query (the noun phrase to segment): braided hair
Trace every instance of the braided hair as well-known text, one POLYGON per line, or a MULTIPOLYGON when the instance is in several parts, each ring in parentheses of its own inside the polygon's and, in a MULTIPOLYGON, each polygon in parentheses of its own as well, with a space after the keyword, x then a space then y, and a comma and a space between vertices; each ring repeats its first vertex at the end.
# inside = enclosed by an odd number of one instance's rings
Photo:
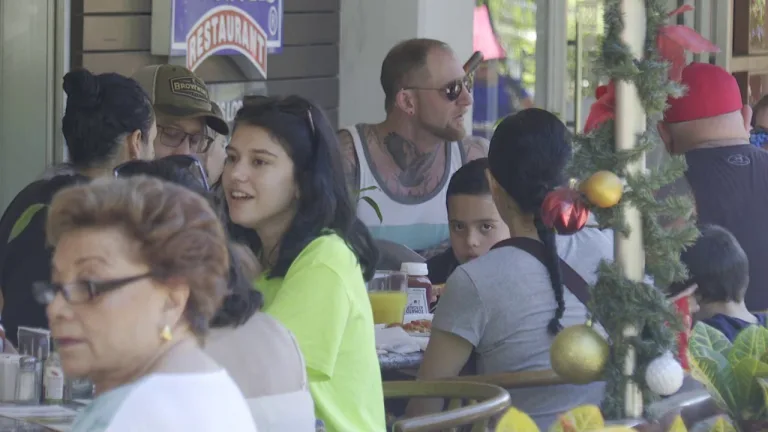
POLYGON ((537 233, 546 250, 546 265, 557 304, 555 314, 549 323, 548 330, 553 335, 558 333, 562 328, 561 321, 565 311, 563 280, 559 264, 560 259, 557 252, 555 232, 543 223, 541 212, 542 203, 549 192, 565 183, 564 170, 572 155, 571 134, 563 123, 553 114, 542 109, 530 108, 519 112, 504 119, 496 129, 491 140, 488 159, 490 172, 497 182, 519 207, 522 212, 532 216, 537 233))

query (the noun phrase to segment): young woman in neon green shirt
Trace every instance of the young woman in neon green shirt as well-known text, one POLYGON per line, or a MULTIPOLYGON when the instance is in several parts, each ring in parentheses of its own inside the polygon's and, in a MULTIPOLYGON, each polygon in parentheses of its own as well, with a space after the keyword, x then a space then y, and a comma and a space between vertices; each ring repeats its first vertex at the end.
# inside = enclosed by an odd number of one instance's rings
POLYGON ((374 325, 365 283, 375 270, 377 252, 367 228, 359 221, 345 180, 340 149, 333 129, 321 110, 300 97, 292 96, 285 99, 259 97, 248 100, 236 116, 233 136, 227 151, 222 183, 235 236, 249 243, 267 271, 255 284, 264 295, 264 311, 275 317, 295 334, 305 359, 317 417, 323 421, 328 431, 385 431, 385 421, 381 377, 375 346, 374 325))

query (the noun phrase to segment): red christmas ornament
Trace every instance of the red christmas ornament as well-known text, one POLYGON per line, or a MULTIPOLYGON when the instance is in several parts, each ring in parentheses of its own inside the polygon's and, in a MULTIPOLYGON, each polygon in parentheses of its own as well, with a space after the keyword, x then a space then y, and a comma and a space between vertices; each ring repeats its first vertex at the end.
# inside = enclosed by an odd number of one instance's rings
POLYGON ((555 229, 558 234, 563 234, 567 235, 575 233, 579 231, 586 225, 589 215, 589 211, 581 195, 578 191, 568 188, 561 188, 548 193, 542 204, 541 210, 542 220, 547 227, 555 229))

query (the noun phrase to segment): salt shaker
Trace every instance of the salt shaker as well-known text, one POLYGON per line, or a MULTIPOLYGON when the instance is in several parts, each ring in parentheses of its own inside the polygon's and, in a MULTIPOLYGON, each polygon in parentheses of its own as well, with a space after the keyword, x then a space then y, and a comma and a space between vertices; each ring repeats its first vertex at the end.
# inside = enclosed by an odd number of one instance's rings
POLYGON ((35 404, 39 403, 41 386, 38 377, 38 365, 39 361, 34 357, 30 356, 23 356, 19 362, 19 369, 17 377, 15 399, 17 403, 26 403, 35 404))

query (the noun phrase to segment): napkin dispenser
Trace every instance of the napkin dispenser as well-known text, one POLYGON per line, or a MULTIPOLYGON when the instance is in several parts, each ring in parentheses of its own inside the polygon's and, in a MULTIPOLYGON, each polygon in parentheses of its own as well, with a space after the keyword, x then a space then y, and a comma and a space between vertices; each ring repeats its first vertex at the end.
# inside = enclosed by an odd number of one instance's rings
POLYGON ((11 402, 15 401, 15 396, 20 360, 23 356, 19 354, 0 354, 0 402, 11 402))

